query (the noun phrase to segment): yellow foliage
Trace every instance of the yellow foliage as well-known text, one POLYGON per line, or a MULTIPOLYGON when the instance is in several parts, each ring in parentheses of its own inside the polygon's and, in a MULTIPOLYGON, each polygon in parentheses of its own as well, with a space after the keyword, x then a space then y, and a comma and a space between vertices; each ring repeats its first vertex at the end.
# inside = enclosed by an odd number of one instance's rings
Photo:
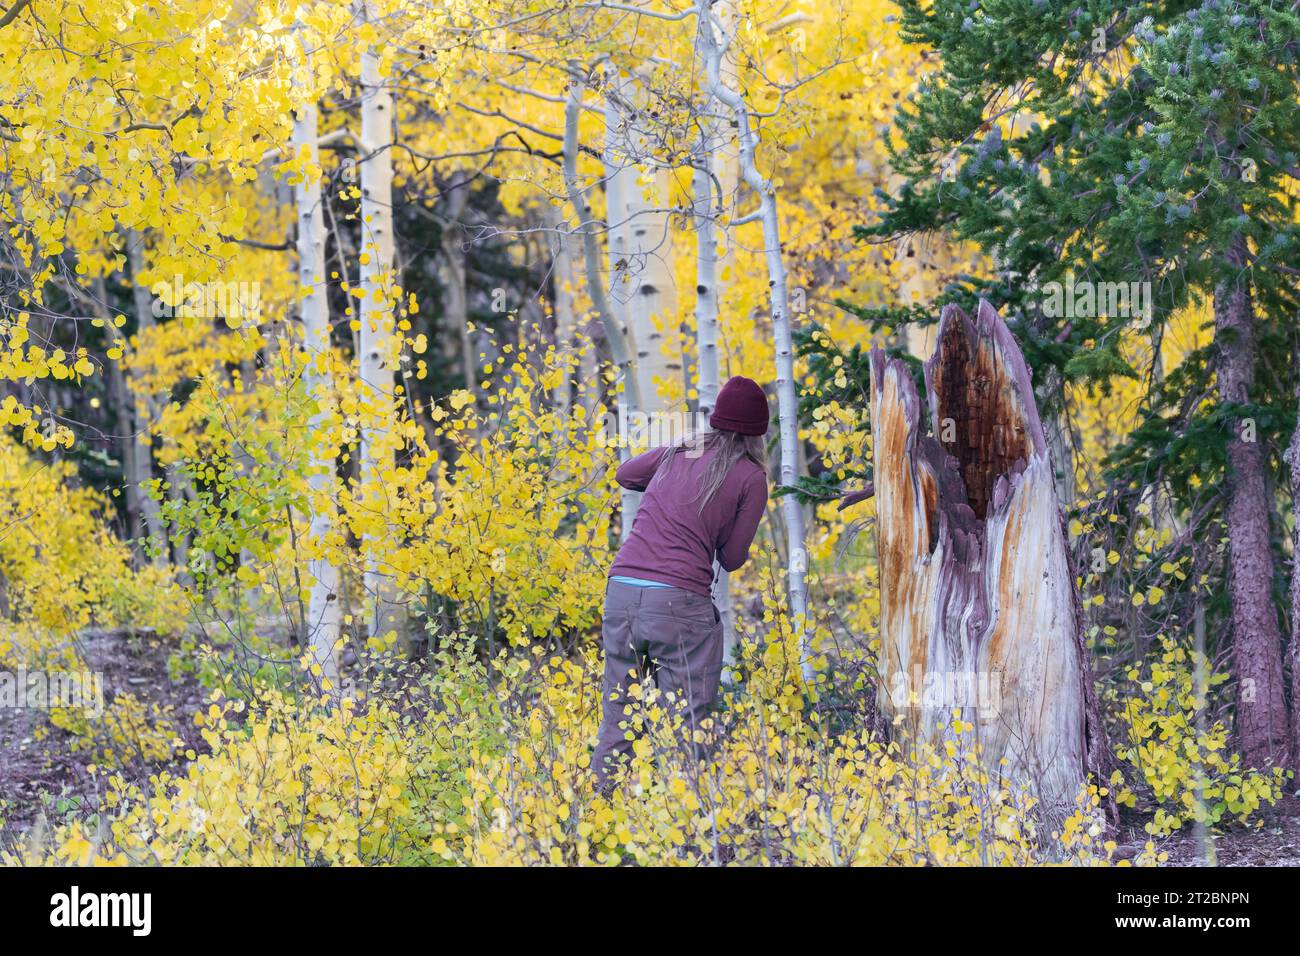
POLYGON ((176 625, 182 600, 166 571, 132 572, 130 552, 104 522, 109 503, 99 494, 76 485, 74 465, 64 462, 42 463, 0 431, 0 574, 4 582, 3 629, 0 633, 0 660, 7 648, 21 660, 51 652, 71 653, 68 643, 75 633, 93 623, 102 626, 156 627, 165 631, 176 625))
POLYGON ((1224 723, 1204 716, 1209 688, 1224 683, 1226 674, 1209 674, 1209 664, 1202 655, 1188 651, 1169 638, 1161 638, 1162 651, 1146 670, 1135 666, 1127 672, 1132 692, 1124 697, 1121 710, 1123 738, 1116 743, 1116 754, 1131 768, 1128 776, 1136 781, 1128 787, 1124 771, 1117 770, 1111 781, 1121 805, 1132 807, 1139 801, 1135 789, 1147 789, 1157 805, 1154 819, 1145 825, 1148 832, 1161 837, 1191 822, 1213 825, 1232 818, 1243 824, 1254 822, 1260 809, 1274 804, 1283 794, 1288 772, 1279 767, 1264 771, 1242 768, 1240 756, 1228 749, 1228 731, 1224 723), (1207 675, 1197 685, 1197 672, 1207 675))
POLYGON ((437 594, 455 601, 477 623, 487 623, 490 614, 514 641, 551 634, 558 629, 586 629, 596 623, 609 559, 609 495, 616 459, 606 444, 600 409, 589 415, 581 404, 563 412, 548 407, 557 376, 572 374, 576 356, 520 355, 496 376, 497 385, 485 399, 486 411, 471 407, 467 392, 452 393, 450 415, 437 410, 435 436, 453 449, 446 461, 435 464, 431 482, 403 474, 383 483, 388 488, 410 488, 387 521, 400 522, 407 540, 381 556, 381 566, 395 570, 400 584, 417 593, 425 584, 437 594))
POLYGON ((639 731, 635 760, 611 798, 593 792, 589 767, 596 720, 597 662, 589 652, 577 660, 543 651, 503 652, 486 667, 469 654, 446 654, 417 718, 401 716, 384 703, 346 700, 331 712, 270 696, 244 716, 242 703, 217 700, 199 718, 210 753, 193 760, 182 777, 160 774, 142 789, 117 780, 106 802, 108 823, 66 825, 20 852, 27 862, 95 863, 280 864, 412 862, 512 865, 717 864, 1017 865, 1044 861, 1094 865, 1110 862, 1116 844, 1104 842, 1096 787, 1080 795, 1076 812, 1048 829, 1036 818, 1033 799, 992 784, 968 735, 948 752, 903 753, 860 730, 837 730, 788 690, 799 678, 782 656, 754 655, 750 644, 745 679, 726 699, 710 729, 721 739, 702 763, 690 759, 673 705, 649 688, 628 714, 629 726, 639 731))
POLYGON ((135 760, 155 762, 171 758, 180 745, 169 712, 157 703, 147 706, 131 693, 118 692, 101 715, 88 714, 85 708, 52 708, 49 721, 55 726, 72 734, 71 750, 87 755, 97 767, 116 768, 135 760))

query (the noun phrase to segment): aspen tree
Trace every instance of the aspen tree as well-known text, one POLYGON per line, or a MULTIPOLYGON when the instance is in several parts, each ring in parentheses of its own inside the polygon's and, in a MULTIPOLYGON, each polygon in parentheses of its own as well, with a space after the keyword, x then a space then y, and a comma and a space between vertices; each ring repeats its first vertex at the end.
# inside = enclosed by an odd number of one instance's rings
MULTIPOLYGON (((571 233, 564 229, 562 219, 556 206, 546 207, 547 226, 554 233, 552 275, 555 334, 557 351, 565 355, 575 347, 578 337, 578 315, 575 291, 577 259, 581 253, 571 233)), ((553 393, 553 400, 557 409, 565 413, 570 411, 573 401, 573 375, 566 373, 561 379, 553 393)))
MULTIPOLYGON (((600 253, 594 216, 588 196, 590 187, 582 188, 577 167, 579 124, 588 77, 579 65, 570 63, 569 67, 570 81, 566 100, 563 148, 563 169, 566 191, 577 219, 577 231, 582 240, 586 281, 592 306, 603 326, 613 362, 617 370, 617 381, 622 387, 621 403, 625 413, 629 418, 640 413, 642 402, 639 385, 635 374, 633 354, 626 333, 608 299, 600 261, 600 253)), ((636 507, 636 493, 622 488, 619 496, 623 518, 623 539, 629 534, 636 507)), ((618 435, 620 459, 629 457, 626 442, 618 435)))
POLYGON ((339 572, 330 557, 330 540, 333 534, 333 503, 330 498, 335 484, 335 449, 320 446, 327 426, 332 385, 329 372, 331 351, 329 307, 326 292, 326 239, 320 181, 318 115, 310 55, 300 29, 300 52, 295 64, 294 83, 296 97, 292 138, 295 157, 303 163, 293 188, 297 227, 299 303, 305 356, 304 389, 317 405, 308 425, 313 452, 310 477, 311 509, 309 536, 316 556, 308 560, 309 590, 303 614, 301 644, 309 649, 325 680, 337 687, 338 671, 335 650, 340 638, 339 572))
MULTIPOLYGON (((383 476, 390 462, 394 409, 394 315, 391 301, 394 261, 392 194, 393 98, 386 79, 380 76, 380 56, 374 43, 363 37, 360 58, 361 120, 360 190, 361 194, 360 293, 358 352, 363 416, 360 447, 360 497, 362 508, 381 512, 384 495, 383 476)), ((370 620, 370 636, 380 637, 394 616, 385 599, 387 587, 374 553, 374 541, 372 536, 362 550, 365 557, 363 578, 366 597, 375 603, 370 620)), ((358 6, 363 19, 368 15, 365 2, 358 6)))
MULTIPOLYGON (((692 187, 696 233, 696 384, 698 412, 704 419, 713 412, 721 382, 719 346, 723 264, 718 252, 719 242, 725 242, 727 267, 734 259, 730 241, 720 237, 719 222, 727 218, 734 202, 735 155, 727 151, 723 124, 716 112, 723 106, 706 93, 702 106, 698 151, 692 175, 692 187)), ((723 624, 725 662, 733 664, 735 657, 735 619, 728 572, 715 562, 713 597, 723 624)), ((697 38, 697 54, 703 66, 705 56, 697 38)), ((730 11, 726 9, 717 11, 719 17, 730 11)))
MULTIPOLYGON (((757 169, 758 134, 750 107, 743 95, 726 81, 723 68, 724 58, 735 34, 722 19, 713 14, 708 0, 697 0, 699 34, 710 94, 727 109, 735 125, 739 140, 739 167, 741 176, 759 202, 754 216, 761 222, 776 359, 776 385, 779 413, 780 475, 782 486, 793 487, 797 480, 798 409, 787 278, 783 254, 775 185, 757 169)), ((807 562, 803 509, 795 495, 784 495, 782 505, 788 550, 787 585, 791 617, 802 642, 802 670, 806 679, 813 677, 813 665, 807 638, 807 562)))
POLYGON ((605 168, 610 260, 609 299, 635 347, 635 369, 644 412, 652 416, 669 410, 656 383, 680 377, 679 363, 665 351, 662 323, 676 314, 675 280, 671 269, 672 239, 667 203, 667 174, 654 159, 646 119, 647 82, 640 70, 623 79, 612 64, 607 71, 605 168))

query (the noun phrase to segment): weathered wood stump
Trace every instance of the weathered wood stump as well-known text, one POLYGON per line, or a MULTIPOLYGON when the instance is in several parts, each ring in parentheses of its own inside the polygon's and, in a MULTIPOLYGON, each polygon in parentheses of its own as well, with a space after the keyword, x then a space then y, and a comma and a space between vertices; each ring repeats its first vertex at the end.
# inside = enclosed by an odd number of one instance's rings
POLYGON ((880 568, 881 610, 880 703, 906 741, 942 745, 952 732, 953 711, 971 724, 993 778, 1028 789, 1046 812, 1069 811, 1089 766, 1086 727, 1091 697, 1079 633, 1076 593, 1047 445, 1023 355, 997 312, 982 300, 974 322, 956 305, 943 309, 935 351, 924 367, 932 431, 926 435, 917 390, 906 365, 875 350, 871 356, 873 385, 871 407, 880 568))

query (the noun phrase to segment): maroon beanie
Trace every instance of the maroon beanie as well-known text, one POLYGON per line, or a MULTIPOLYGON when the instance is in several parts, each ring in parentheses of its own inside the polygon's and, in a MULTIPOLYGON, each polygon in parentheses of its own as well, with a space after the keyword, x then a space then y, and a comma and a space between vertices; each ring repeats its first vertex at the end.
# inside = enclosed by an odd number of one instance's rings
POLYGON ((767 399, 761 387, 749 378, 737 376, 729 379, 719 392, 715 407, 709 419, 710 426, 715 429, 734 431, 746 435, 760 436, 766 434, 769 425, 770 415, 767 399))

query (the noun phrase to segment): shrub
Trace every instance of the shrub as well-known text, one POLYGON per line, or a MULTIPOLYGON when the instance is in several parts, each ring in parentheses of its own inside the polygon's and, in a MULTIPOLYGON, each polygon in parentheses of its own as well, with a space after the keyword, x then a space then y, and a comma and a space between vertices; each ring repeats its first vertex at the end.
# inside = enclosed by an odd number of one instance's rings
POLYGON ((1127 672, 1130 687, 1120 708, 1123 738, 1116 745, 1116 754, 1129 770, 1116 770, 1110 783, 1119 788, 1116 799, 1125 806, 1136 807, 1140 791, 1156 806, 1154 819, 1145 825, 1149 834, 1164 836, 1191 822, 1213 825, 1233 819, 1240 823, 1262 823, 1257 813, 1282 797, 1286 773, 1281 767, 1265 770, 1243 769, 1240 757, 1228 750, 1228 730, 1223 721, 1197 717, 1206 712, 1208 689, 1226 681, 1226 674, 1212 674, 1207 659, 1166 637, 1161 639, 1161 652, 1145 667, 1134 666, 1127 672), (1207 674, 1199 688, 1196 673, 1207 674))
MULTIPOLYGON (((996 786, 982 768, 967 725, 954 727, 958 744, 944 751, 905 752, 860 730, 830 732, 783 653, 760 654, 748 643, 741 685, 730 691, 707 733, 717 737, 708 759, 694 760, 673 704, 648 687, 628 714, 629 726, 640 731, 632 764, 613 796, 601 796, 591 787, 590 754, 596 731, 599 671, 594 653, 569 658, 540 648, 504 650, 487 662, 473 653, 468 641, 440 652, 438 673, 413 689, 344 703, 331 710, 273 695, 246 709, 241 702, 215 700, 201 719, 210 754, 194 757, 183 777, 160 773, 141 789, 116 781, 98 818, 64 824, 6 856, 8 862, 259 864, 405 863, 545 864, 1021 864, 1049 861, 1089 865, 1109 863, 1117 847, 1104 839, 1097 788, 1080 795, 1076 812, 1052 833, 1040 832, 1032 798, 996 786)), ((1155 859, 1150 846, 1137 862, 1155 859)))

